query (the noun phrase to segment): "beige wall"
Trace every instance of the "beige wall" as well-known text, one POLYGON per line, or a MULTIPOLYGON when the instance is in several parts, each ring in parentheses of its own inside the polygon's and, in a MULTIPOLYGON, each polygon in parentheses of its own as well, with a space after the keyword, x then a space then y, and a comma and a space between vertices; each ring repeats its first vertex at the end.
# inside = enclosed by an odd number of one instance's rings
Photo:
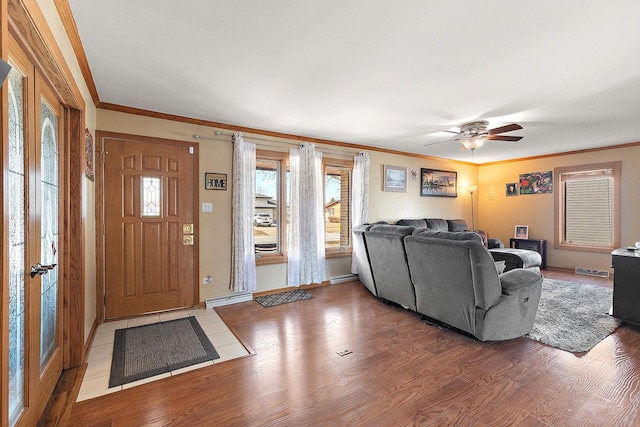
MULTIPOLYGON (((232 169, 232 143, 228 142, 193 138, 194 134, 213 136, 216 129, 207 127, 98 109, 97 120, 99 130, 191 142, 199 147, 200 161, 199 165, 200 179, 198 183, 200 203, 208 202, 213 204, 213 213, 199 213, 200 228, 199 233, 200 268, 198 279, 201 301, 214 297, 227 295, 232 293, 229 289, 231 273, 231 234, 232 214, 231 210, 232 196, 231 188, 226 191, 213 191, 204 189, 204 172, 226 173, 231 179, 232 169), (213 278, 213 284, 202 285, 202 279, 210 274, 213 278)), ((273 265, 257 266, 257 292, 286 288, 287 278, 286 263, 273 265)), ((350 269, 350 258, 348 259, 331 259, 326 261, 327 278, 339 275, 348 274, 350 269)), ((290 145, 265 142, 272 149, 287 150, 290 145)), ((340 156, 347 157, 347 153, 340 156)))
POLYGON ((231 211, 232 193, 230 188, 226 191, 204 189, 204 172, 225 173, 231 179, 232 142, 217 141, 193 138, 193 134, 214 135, 215 129, 201 126, 98 109, 97 114, 98 130, 190 142, 199 149, 199 178, 198 182, 200 203, 213 203, 213 213, 199 213, 200 230, 196 230, 199 244, 199 260, 200 270, 197 274, 201 301, 214 296, 230 294, 229 288, 231 259, 231 211), (202 285, 202 278, 209 275, 213 276, 213 284, 202 285))
MULTIPOLYGON (((472 223, 471 218, 471 196, 465 189, 470 185, 477 184, 477 166, 463 163, 419 158, 371 151, 369 221, 373 222, 383 220, 391 223, 403 218, 443 218, 448 219, 459 218, 466 219, 470 228, 472 223), (458 196, 454 198, 450 197, 420 197, 420 168, 430 168, 458 172, 458 196), (418 177, 416 181, 408 180, 407 192, 383 192, 383 179, 382 181, 384 165, 398 166, 416 169, 418 177)), ((476 212, 476 220, 479 214, 476 212)))
POLYGON ((582 267, 610 271, 611 257, 609 253, 595 253, 554 248, 554 198, 556 194, 521 195, 506 197, 504 184, 518 181, 519 174, 532 172, 552 170, 556 167, 589 164, 622 160, 622 190, 621 245, 626 246, 640 240, 640 222, 635 218, 640 209, 640 193, 635 189, 640 181, 640 146, 606 150, 483 166, 479 168, 479 187, 478 191, 479 213, 479 227, 487 231, 490 237, 497 237, 508 245, 509 238, 513 237, 515 225, 529 225, 529 238, 547 239, 547 266, 569 268, 582 267))

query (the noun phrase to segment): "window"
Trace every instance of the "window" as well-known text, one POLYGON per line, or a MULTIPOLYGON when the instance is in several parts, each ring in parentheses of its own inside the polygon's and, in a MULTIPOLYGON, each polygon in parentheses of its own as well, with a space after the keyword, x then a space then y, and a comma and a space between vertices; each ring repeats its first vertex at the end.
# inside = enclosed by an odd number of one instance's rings
POLYGON ((555 169, 555 178, 558 185, 556 195, 556 233, 555 246, 559 248, 594 251, 609 252, 619 246, 620 238, 619 226, 620 218, 620 186, 621 162, 608 163, 560 168, 555 169))
POLYGON ((161 177, 148 177, 142 176, 140 180, 141 184, 141 217, 161 217, 161 177))
POLYGON ((283 262, 285 249, 286 236, 285 232, 287 221, 287 204, 286 190, 288 179, 287 165, 288 153, 263 150, 256 150, 255 197, 255 210, 253 218, 254 240, 257 263, 283 262))
MULTIPOLYGON (((254 240, 257 264, 266 264, 286 262, 286 248, 289 213, 288 193, 289 187, 288 152, 281 152, 266 150, 256 150, 256 190, 255 209, 253 220, 254 240)), ((350 210, 351 185, 353 161, 325 158, 323 162, 324 173, 325 227, 325 245, 327 257, 349 256, 351 243, 350 210)))
POLYGON ((350 208, 351 188, 351 178, 353 167, 353 162, 349 161, 334 159, 324 159, 324 180, 325 210, 324 214, 325 220, 325 247, 328 255, 333 251, 344 251, 351 246, 350 208))

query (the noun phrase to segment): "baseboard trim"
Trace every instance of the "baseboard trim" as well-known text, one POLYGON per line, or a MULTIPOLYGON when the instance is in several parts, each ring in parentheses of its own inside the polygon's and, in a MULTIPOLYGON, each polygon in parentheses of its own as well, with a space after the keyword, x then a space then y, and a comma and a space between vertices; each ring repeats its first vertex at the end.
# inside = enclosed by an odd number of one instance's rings
POLYGON ((87 363, 89 352, 92 346, 93 341, 97 332, 97 330, 99 326, 97 316, 94 320, 89 336, 84 346, 84 350, 82 361, 83 359, 83 363, 87 363))

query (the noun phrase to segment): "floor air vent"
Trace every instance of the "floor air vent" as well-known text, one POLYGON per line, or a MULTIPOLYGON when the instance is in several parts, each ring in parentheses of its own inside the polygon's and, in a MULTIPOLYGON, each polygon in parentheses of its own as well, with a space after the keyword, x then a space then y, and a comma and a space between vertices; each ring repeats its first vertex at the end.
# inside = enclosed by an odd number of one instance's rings
POLYGON ((575 273, 578 274, 594 276, 600 277, 607 278, 609 277, 609 273, 608 271, 593 269, 584 268, 580 267, 576 267, 575 269, 575 273))

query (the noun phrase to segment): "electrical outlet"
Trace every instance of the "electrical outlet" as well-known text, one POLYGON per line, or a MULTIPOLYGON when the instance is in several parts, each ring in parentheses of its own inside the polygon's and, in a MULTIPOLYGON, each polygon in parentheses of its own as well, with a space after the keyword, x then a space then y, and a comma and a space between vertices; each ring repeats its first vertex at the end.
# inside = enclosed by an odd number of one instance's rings
POLYGON ((212 284, 213 282, 213 277, 211 275, 207 275, 209 276, 203 278, 202 283, 202 284, 206 285, 207 284, 212 284))

